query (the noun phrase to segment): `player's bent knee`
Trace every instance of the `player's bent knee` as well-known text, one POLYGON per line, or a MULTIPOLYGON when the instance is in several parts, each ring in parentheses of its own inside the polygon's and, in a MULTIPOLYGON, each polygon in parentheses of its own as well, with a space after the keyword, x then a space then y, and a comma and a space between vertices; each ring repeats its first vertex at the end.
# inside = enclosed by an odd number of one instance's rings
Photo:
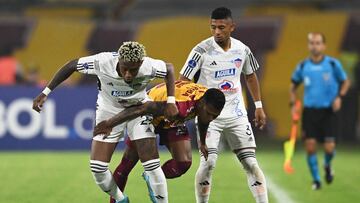
POLYGON ((192 161, 185 161, 181 162, 177 162, 178 169, 179 173, 179 177, 180 176, 186 173, 190 168, 192 164, 192 161))
POLYGON ((256 159, 255 152, 254 150, 250 150, 248 151, 240 151, 236 154, 238 159, 241 163, 244 169, 247 171, 253 173, 257 166, 258 169, 258 163, 256 159))
POLYGON ((202 156, 201 163, 202 164, 206 166, 206 169, 211 170, 212 170, 216 167, 217 157, 218 157, 217 152, 215 152, 217 153, 213 152, 211 154, 209 150, 208 158, 206 161, 202 156))

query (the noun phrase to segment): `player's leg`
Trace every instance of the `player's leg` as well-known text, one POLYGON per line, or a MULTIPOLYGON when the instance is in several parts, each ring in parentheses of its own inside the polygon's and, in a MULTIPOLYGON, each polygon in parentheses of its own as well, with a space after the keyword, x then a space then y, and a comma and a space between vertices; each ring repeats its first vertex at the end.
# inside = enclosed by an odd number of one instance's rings
MULTIPOLYGON (((131 142, 128 137, 126 140, 126 147, 121 161, 113 173, 114 180, 121 191, 124 192, 125 187, 127 182, 128 176, 131 171, 135 166, 138 161, 139 160, 137 151, 135 146, 131 142)), ((110 198, 110 203, 115 203, 115 200, 112 198, 110 198)))
POLYGON ((320 135, 318 134, 321 134, 317 125, 319 125, 319 120, 321 120, 321 112, 316 110, 312 109, 305 108, 303 113, 302 120, 303 136, 305 141, 304 143, 304 147, 305 147, 307 163, 312 177, 313 182, 312 185, 313 190, 317 190, 321 188, 321 184, 318 163, 317 156, 316 151, 317 153, 317 139, 320 135))
POLYGON ((335 156, 335 152, 336 142, 335 144, 336 139, 336 135, 338 122, 337 115, 330 109, 329 109, 326 114, 323 122, 322 125, 324 132, 324 150, 325 154, 324 157, 324 161, 325 179, 328 184, 332 183, 334 176, 333 170, 331 166, 331 163, 335 156))
POLYGON ((191 166, 192 162, 192 158, 191 147, 190 136, 185 125, 180 127, 168 129, 159 134, 161 138, 163 144, 165 144, 169 150, 173 158, 169 160, 162 165, 162 169, 165 175, 168 179, 179 177, 187 172, 191 166))
POLYGON ((118 202, 128 202, 126 197, 120 190, 117 186, 109 169, 109 164, 114 150, 115 150, 117 143, 110 143, 93 140, 92 143, 91 149, 90 166, 94 179, 96 183, 103 191, 107 193, 118 202))
POLYGON ((167 185, 165 176, 160 166, 160 162, 158 150, 156 140, 156 136, 154 132, 154 128, 152 124, 151 125, 152 118, 148 116, 144 116, 133 120, 128 123, 127 127, 129 136, 135 145, 138 153, 138 156, 143 166, 145 171, 143 175, 148 187, 150 196, 152 202, 163 203, 168 203, 168 198, 167 185))
POLYGON ((122 159, 120 163, 115 170, 113 174, 115 181, 122 192, 123 191, 124 191, 128 177, 128 176, 131 171, 135 166, 137 163, 139 159, 137 151, 135 145, 131 142, 129 138, 127 138, 126 141, 126 146, 122 159))
POLYGON ((234 121, 228 123, 228 128, 224 130, 224 135, 226 138, 230 147, 235 154, 242 165, 246 173, 247 177, 248 186, 256 202, 257 203, 268 203, 267 185, 266 180, 264 174, 259 165, 256 158, 255 153, 256 144, 252 128, 250 123, 245 123, 238 119, 234 121))
POLYGON ((195 194, 197 203, 207 203, 209 200, 211 190, 212 182, 212 174, 215 167, 218 156, 218 146, 220 139, 221 133, 223 125, 221 125, 219 121, 215 120, 210 123, 206 139, 206 143, 208 148, 208 160, 205 159, 200 151, 200 163, 195 176, 195 194))
MULTIPOLYGON (((91 171, 93 175, 94 179, 96 183, 103 191, 107 193, 112 197, 119 203, 127 203, 128 199, 120 190, 117 186, 109 169, 109 164, 113 153, 122 135, 123 130, 124 126, 120 125, 115 127, 109 136, 104 140, 102 135, 98 135, 93 138, 91 149, 90 164, 91 171)), ((111 117, 114 114, 107 112, 98 110, 96 113, 96 123, 111 117)))

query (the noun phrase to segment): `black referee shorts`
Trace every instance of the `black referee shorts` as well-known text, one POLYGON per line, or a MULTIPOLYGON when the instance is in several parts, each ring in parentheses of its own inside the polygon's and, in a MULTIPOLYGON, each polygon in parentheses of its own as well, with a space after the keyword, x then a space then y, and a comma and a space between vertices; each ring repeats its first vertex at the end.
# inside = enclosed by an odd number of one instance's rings
POLYGON ((315 138, 318 142, 322 143, 326 141, 334 141, 336 140, 337 124, 338 124, 337 120, 337 116, 335 112, 333 112, 332 108, 324 108, 320 109, 312 108, 304 108, 302 118, 302 123, 303 137, 304 139, 311 138, 315 138))

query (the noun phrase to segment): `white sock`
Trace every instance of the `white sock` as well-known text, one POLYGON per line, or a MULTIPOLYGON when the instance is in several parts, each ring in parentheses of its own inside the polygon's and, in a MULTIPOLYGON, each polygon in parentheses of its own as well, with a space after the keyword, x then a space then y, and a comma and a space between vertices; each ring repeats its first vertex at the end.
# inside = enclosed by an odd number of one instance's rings
POLYGON ((257 161, 255 157, 255 150, 245 150, 247 151, 242 151, 237 154, 238 159, 239 159, 243 166, 246 172, 248 181, 248 185, 256 201, 256 203, 268 203, 267 186, 265 177, 262 171, 259 166, 257 161))
POLYGON ((153 191, 158 203, 168 203, 168 195, 166 178, 160 166, 160 160, 158 159, 153 159, 142 163, 143 166, 146 174, 149 176, 149 180, 152 191, 153 191))
POLYGON ((125 199, 124 198, 124 196, 120 189, 117 186, 114 180, 113 179, 112 173, 109 171, 108 167, 109 163, 104 162, 95 160, 90 160, 90 166, 94 179, 96 183, 103 191, 107 193, 117 201, 125 199))
POLYGON ((202 155, 200 159, 200 164, 195 176, 195 192, 196 202, 199 203, 208 203, 211 189, 212 178, 212 174, 213 170, 215 167, 217 159, 217 149, 213 148, 209 148, 208 150, 209 150, 208 160, 206 161, 204 157, 202 155))

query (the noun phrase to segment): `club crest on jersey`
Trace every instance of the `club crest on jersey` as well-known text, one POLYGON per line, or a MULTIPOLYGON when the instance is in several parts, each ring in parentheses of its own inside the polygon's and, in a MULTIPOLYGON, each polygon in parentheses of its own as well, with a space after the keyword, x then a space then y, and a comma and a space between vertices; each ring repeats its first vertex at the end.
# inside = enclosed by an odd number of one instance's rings
POLYGON ((219 85, 219 89, 223 90, 224 91, 229 91, 233 90, 234 85, 233 82, 226 80, 222 81, 219 85))
POLYGON ((227 76, 231 76, 235 75, 236 71, 235 68, 231 68, 233 69, 229 69, 217 71, 215 73, 215 78, 219 78, 227 76))
POLYGON ((111 93, 112 96, 117 97, 128 96, 133 94, 135 92, 131 91, 119 91, 113 90, 111 93))
POLYGON ((192 68, 196 67, 197 63, 195 60, 191 59, 188 63, 188 67, 192 68))
POLYGON ((239 68, 241 66, 242 60, 239 58, 238 58, 234 60, 234 63, 237 68, 239 68))

